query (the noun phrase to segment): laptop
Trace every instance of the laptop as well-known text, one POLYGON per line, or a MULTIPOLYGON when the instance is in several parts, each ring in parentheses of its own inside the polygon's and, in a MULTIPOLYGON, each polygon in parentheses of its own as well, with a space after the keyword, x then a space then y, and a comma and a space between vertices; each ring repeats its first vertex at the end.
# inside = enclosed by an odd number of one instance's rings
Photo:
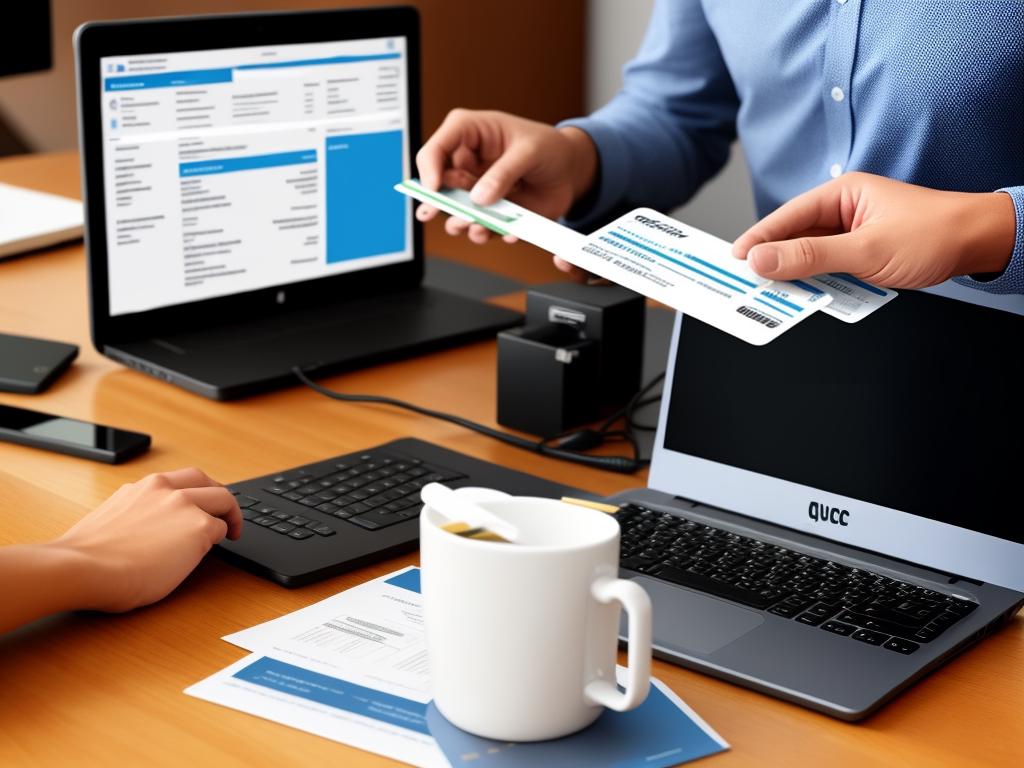
POLYGON ((928 291, 901 291, 898 298, 856 324, 846 324, 820 313, 767 346, 753 347, 692 318, 676 317, 648 488, 614 496, 622 529, 621 573, 643 586, 652 598, 654 643, 658 657, 848 720, 862 719, 917 680, 1012 618, 1024 601, 1024 521, 1019 500, 1024 412, 1019 407, 1024 368, 1018 341, 1024 337, 1024 296, 992 296, 953 283, 928 291))
POLYGON ((231 399, 294 383, 293 366, 327 373, 489 336, 520 321, 519 313, 421 285, 424 267, 421 226, 413 218, 412 202, 391 188, 410 174, 420 138, 419 24, 414 8, 395 8, 222 16, 92 23, 79 27, 75 36, 93 343, 101 353, 130 367, 213 399, 231 399))

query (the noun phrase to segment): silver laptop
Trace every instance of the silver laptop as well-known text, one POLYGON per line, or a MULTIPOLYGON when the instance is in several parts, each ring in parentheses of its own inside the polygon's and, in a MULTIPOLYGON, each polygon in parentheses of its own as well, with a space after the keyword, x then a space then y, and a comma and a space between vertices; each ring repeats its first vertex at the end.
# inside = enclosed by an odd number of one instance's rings
POLYGON ((930 291, 908 291, 856 325, 819 314, 765 347, 750 346, 691 318, 677 315, 648 488, 618 495, 623 525, 622 572, 648 590, 654 605, 654 642, 659 657, 848 720, 862 719, 917 680, 1009 620, 1024 603, 1024 524, 1018 490, 1024 459, 1019 446, 1024 427, 1021 383, 1024 379, 1024 296, 998 297, 948 283, 930 291))

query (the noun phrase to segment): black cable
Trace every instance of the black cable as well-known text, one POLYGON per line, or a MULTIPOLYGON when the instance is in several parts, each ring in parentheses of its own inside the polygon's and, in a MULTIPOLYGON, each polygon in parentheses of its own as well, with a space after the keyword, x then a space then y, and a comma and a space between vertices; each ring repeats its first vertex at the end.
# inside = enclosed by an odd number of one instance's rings
MULTIPOLYGON (((615 434, 625 438, 633 447, 634 456, 595 456, 549 443, 553 438, 533 440, 502 431, 459 416, 427 408, 386 396, 341 393, 325 387, 312 380, 302 368, 295 366, 292 371, 301 382, 320 394, 333 399, 345 402, 378 404, 401 408, 421 415, 455 424, 469 430, 474 431, 510 445, 546 456, 605 470, 631 474, 649 464, 649 460, 639 457, 639 447, 633 435, 627 429, 615 434)), ((635 400, 657 383, 660 377, 634 397, 635 400)))

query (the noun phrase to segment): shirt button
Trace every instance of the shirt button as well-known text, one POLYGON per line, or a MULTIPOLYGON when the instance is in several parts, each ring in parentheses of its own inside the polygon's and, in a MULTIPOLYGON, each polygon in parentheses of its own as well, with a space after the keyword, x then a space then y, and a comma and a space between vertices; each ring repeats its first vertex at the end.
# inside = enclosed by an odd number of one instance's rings
POLYGON ((831 89, 831 95, 832 99, 836 102, 841 102, 844 98, 844 92, 840 87, 836 86, 831 89))
POLYGON ((829 171, 831 178, 836 178, 842 174, 842 168, 840 164, 836 163, 830 167, 829 171))

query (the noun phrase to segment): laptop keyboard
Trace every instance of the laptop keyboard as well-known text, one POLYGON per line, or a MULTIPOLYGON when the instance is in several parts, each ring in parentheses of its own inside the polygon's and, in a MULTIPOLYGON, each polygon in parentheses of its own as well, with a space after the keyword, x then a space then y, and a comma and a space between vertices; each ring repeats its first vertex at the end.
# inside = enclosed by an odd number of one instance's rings
POLYGON ((977 607, 975 603, 862 569, 820 558, 670 514, 627 503, 616 515, 621 527, 621 567, 774 614, 795 623, 908 655, 931 641, 977 607))
POLYGON ((379 453, 361 453, 303 466, 268 477, 257 498, 249 491, 235 494, 246 523, 262 527, 297 541, 336 534, 339 523, 354 525, 366 530, 379 530, 419 516, 422 505, 418 491, 429 482, 447 482, 465 477, 462 473, 425 463, 418 459, 406 458, 379 453))

